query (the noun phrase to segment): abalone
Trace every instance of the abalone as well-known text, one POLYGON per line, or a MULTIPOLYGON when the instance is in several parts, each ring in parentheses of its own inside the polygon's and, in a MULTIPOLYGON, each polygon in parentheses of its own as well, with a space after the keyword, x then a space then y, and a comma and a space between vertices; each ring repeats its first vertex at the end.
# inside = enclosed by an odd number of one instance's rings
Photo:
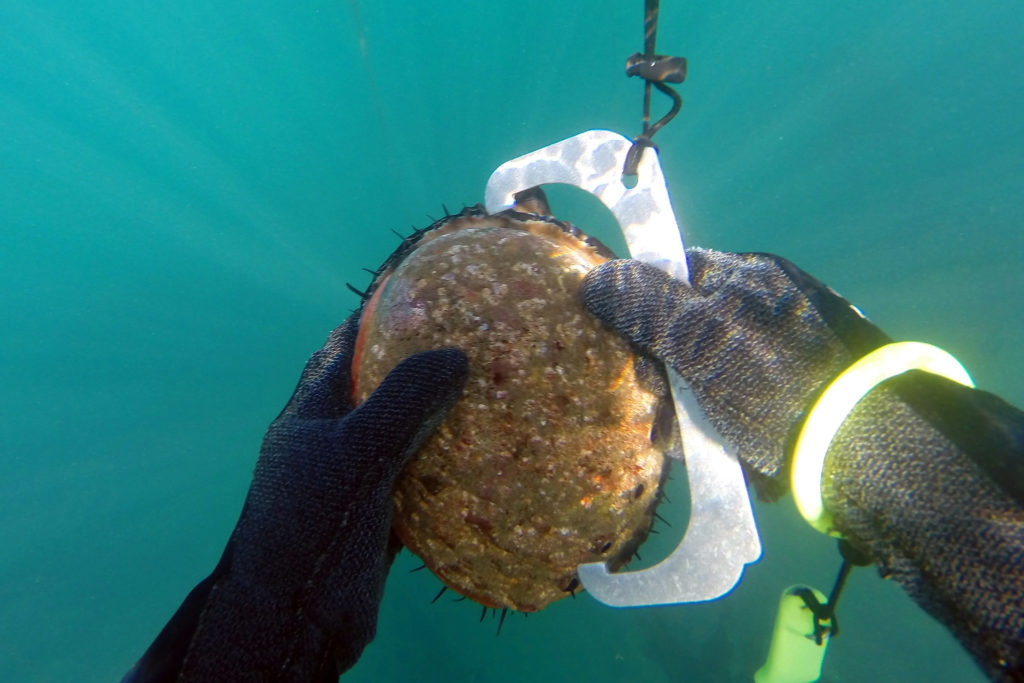
MULTIPOLYGON (((378 272, 363 308, 353 370, 353 396, 359 404, 400 360, 418 351, 451 346, 462 348, 470 358, 470 375, 462 398, 402 474, 394 493, 394 532, 449 588, 488 607, 534 612, 577 588, 576 569, 581 563, 605 561, 614 568, 628 560, 648 533, 663 474, 665 447, 652 437, 663 397, 638 373, 634 353, 627 343, 584 310, 578 296, 579 283, 588 270, 614 254, 570 225, 547 216, 512 210, 488 216, 479 205, 445 218, 408 239, 378 272)), ((515 208, 547 209, 544 199, 515 208)))

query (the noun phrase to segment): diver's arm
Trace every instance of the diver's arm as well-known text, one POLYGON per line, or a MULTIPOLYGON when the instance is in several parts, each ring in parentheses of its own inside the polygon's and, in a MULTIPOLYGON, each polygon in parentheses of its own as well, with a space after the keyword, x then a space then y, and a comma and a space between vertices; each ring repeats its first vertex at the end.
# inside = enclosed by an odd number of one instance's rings
POLYGON ((835 527, 874 558, 882 575, 897 580, 918 604, 948 627, 994 681, 1024 681, 1024 476, 1024 414, 997 397, 921 371, 913 371, 890 380, 872 392, 855 407, 833 442, 822 479, 822 496, 835 517, 835 527))
MULTIPOLYGON (((997 397, 916 370, 886 381, 867 395, 847 417, 828 450, 821 491, 836 526, 856 547, 869 553, 883 574, 897 580, 917 603, 951 629, 994 681, 1024 680, 1024 414, 997 397)), ((689 250, 692 289, 652 267, 635 261, 616 261, 597 268, 583 281, 585 305, 645 351, 668 363, 689 382, 711 422, 736 448, 751 482, 768 499, 782 494, 788 483, 790 452, 808 411, 827 384, 860 357, 890 340, 839 296, 786 260, 766 254, 735 254, 689 250)))
POLYGON ((217 567, 188 597, 140 660, 122 680, 130 682, 259 680, 332 681, 353 665, 374 635, 379 604, 395 548, 389 547, 392 487, 403 466, 460 395, 468 371, 464 353, 453 349, 416 354, 397 366, 364 404, 352 410, 350 368, 356 325, 354 318, 333 332, 325 346, 310 359, 291 400, 267 431, 243 511, 217 567))

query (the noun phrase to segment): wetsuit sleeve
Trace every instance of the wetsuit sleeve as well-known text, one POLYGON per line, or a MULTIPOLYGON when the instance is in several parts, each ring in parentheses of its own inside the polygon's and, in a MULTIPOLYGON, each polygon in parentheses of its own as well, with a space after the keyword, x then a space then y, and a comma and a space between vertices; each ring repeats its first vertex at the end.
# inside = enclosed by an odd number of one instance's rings
POLYGON ((326 346, 310 359, 291 401, 267 431, 242 513, 215 571, 191 592, 177 612, 124 680, 133 682, 258 680, 331 681, 353 665, 373 637, 385 578, 396 548, 390 541, 391 491, 401 468, 459 397, 468 370, 465 354, 453 349, 416 354, 397 366, 366 402, 353 410, 350 401, 350 365, 355 326, 352 321, 333 333, 326 346))
MULTIPOLYGON (((883 576, 897 580, 917 603, 949 628, 994 681, 1024 681, 1024 414, 993 395, 915 371, 884 382, 861 401, 841 427, 827 454, 821 493, 838 529, 874 560, 883 576)), ((733 254, 689 249, 692 289, 648 265, 633 261, 613 261, 594 270, 584 280, 582 294, 588 308, 645 352, 671 365, 691 386, 711 422, 735 446, 750 481, 763 497, 773 500, 787 489, 791 450, 807 412, 828 383, 858 358, 890 340, 836 293, 786 260, 768 254, 733 254)))
POLYGON ((923 372, 913 371, 887 381, 858 404, 840 430, 827 453, 821 493, 844 536, 874 557, 881 574, 898 582, 920 606, 948 627, 994 681, 1024 681, 1024 452, 1024 414, 997 397, 923 372))

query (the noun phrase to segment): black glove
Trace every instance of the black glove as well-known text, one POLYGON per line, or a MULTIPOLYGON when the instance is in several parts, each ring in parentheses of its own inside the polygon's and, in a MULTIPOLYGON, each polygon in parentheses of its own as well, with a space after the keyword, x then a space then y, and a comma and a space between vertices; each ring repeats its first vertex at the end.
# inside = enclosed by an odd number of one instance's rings
MULTIPOLYGON (((847 418, 828 450, 821 493, 837 527, 854 546, 874 559, 883 575, 898 580, 916 602, 951 629, 994 681, 1024 681, 1024 414, 997 397, 919 371, 911 371, 883 383, 862 400, 847 418)), ((710 422, 734 445, 756 489, 771 499, 787 489, 790 452, 808 411, 827 384, 859 357, 890 340, 837 294, 784 259, 766 254, 734 254, 690 249, 687 253, 693 289, 655 268, 636 261, 612 261, 589 272, 581 289, 585 306, 647 353, 672 366, 691 386, 710 422)))
POLYGON ((331 334, 325 346, 310 358, 290 402, 268 429, 243 510, 217 568, 188 597, 124 681, 332 681, 353 665, 373 637, 386 575, 398 546, 390 542, 391 490, 404 464, 439 423, 461 393, 467 374, 467 359, 461 351, 449 349, 416 354, 397 366, 364 404, 353 410, 351 402, 351 362, 357 322, 353 317, 331 334))

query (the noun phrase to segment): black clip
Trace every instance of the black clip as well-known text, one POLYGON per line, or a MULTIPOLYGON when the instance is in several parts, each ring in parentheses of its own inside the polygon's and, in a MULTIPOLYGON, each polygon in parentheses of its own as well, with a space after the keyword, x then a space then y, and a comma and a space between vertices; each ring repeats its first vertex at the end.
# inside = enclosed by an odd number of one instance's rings
POLYGON ((626 64, 626 76, 638 76, 648 81, 658 82, 683 83, 687 74, 687 61, 685 57, 673 57, 661 55, 655 55, 652 60, 637 52, 628 58, 626 64))
POLYGON ((681 83, 685 80, 687 72, 687 60, 682 57, 673 57, 655 54, 655 46, 658 16, 658 0, 645 0, 645 27, 644 53, 635 53, 628 58, 626 64, 626 76, 640 76, 645 82, 642 134, 635 138, 626 156, 623 171, 623 176, 635 176, 644 149, 648 147, 657 148, 652 141, 653 135, 676 116, 681 107, 682 99, 676 91, 669 87, 665 83, 681 83), (652 85, 673 99, 672 109, 654 124, 650 126, 650 98, 652 85))

